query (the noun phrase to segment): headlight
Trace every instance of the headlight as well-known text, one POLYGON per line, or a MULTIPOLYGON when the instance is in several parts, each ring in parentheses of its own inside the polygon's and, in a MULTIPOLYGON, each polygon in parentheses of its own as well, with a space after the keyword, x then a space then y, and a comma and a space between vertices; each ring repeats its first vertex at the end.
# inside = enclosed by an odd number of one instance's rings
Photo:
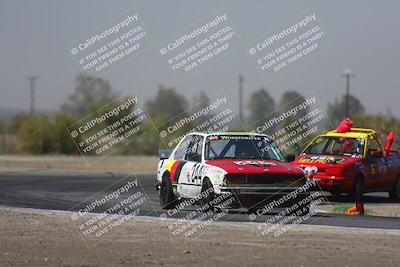
POLYGON ((227 184, 227 182, 224 174, 222 181, 222 186, 226 186, 227 184))

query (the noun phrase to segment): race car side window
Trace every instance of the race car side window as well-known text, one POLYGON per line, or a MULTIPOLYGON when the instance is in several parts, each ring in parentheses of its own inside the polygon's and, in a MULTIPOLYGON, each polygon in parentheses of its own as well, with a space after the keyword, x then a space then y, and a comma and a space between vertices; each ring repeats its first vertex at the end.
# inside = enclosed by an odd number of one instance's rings
POLYGON ((371 138, 371 139, 368 140, 367 156, 369 156, 374 157, 377 152, 381 153, 382 152, 382 148, 380 144, 376 139, 371 138))
POLYGON ((196 152, 200 157, 201 160, 202 152, 204 137, 202 136, 196 136, 198 137, 197 140, 197 147, 196 152))
POLYGON ((192 139, 192 135, 185 136, 183 140, 177 148, 174 155, 174 160, 184 160, 186 152, 187 152, 189 145, 190 144, 192 139))
POLYGON ((185 159, 185 160, 199 162, 201 161, 201 155, 203 139, 204 139, 202 136, 198 135, 193 135, 191 141, 189 142, 189 146, 186 152, 185 159))

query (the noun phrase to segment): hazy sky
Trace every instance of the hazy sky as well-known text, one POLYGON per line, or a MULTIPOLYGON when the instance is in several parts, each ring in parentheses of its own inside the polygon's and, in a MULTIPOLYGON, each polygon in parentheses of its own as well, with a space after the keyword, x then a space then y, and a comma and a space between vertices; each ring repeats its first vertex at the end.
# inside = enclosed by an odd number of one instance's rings
POLYGON ((398 50, 400 41, 399 19, 400 1, 230 1, 101 1, 97 0, 83 1, 30 1, 0 0, 0 33, 1 39, 0 60, 0 108, 12 108, 29 110, 29 87, 25 76, 36 75, 40 77, 37 84, 36 105, 37 109, 57 109, 73 91, 75 78, 80 71, 67 48, 69 43, 107 21, 119 15, 129 8, 134 7, 154 40, 159 42, 181 30, 198 18, 207 16, 214 10, 223 6, 235 24, 235 30, 247 43, 251 43, 305 8, 312 7, 328 32, 333 44, 329 50, 301 64, 298 68, 292 69, 280 78, 266 85, 244 49, 231 54, 214 63, 184 82, 176 84, 162 60, 160 53, 153 46, 144 54, 116 67, 102 77, 110 82, 114 90, 122 94, 134 91, 144 100, 156 93, 158 85, 173 86, 191 99, 193 94, 202 89, 211 95, 221 89, 233 96, 237 96, 237 86, 238 74, 242 73, 245 79, 244 88, 246 97, 257 88, 264 87, 277 99, 286 90, 315 91, 324 103, 331 101, 345 92, 345 79, 339 75, 347 67, 357 75, 351 81, 351 91, 362 101, 368 112, 387 112, 389 108, 395 116, 400 116, 399 98, 400 94, 399 69, 400 54, 398 50))

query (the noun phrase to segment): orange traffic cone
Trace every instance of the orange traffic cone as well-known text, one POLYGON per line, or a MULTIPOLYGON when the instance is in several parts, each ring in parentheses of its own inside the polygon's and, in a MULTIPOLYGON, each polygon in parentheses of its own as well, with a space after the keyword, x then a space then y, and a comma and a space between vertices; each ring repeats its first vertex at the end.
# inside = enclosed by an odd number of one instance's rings
POLYGON ((352 207, 347 210, 347 214, 350 215, 354 215, 354 214, 356 211, 356 206, 354 206, 352 207))
POLYGON ((364 206, 362 202, 356 202, 355 206, 352 207, 347 210, 347 214, 350 215, 355 215, 357 213, 359 215, 364 215, 364 206))

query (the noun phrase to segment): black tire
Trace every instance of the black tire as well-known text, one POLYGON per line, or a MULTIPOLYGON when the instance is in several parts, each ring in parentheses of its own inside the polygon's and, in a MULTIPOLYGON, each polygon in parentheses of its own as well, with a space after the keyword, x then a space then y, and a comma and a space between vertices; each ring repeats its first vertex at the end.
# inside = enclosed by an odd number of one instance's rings
POLYGON ((396 181, 393 187, 392 191, 389 192, 389 196, 392 200, 396 200, 396 201, 400 200, 400 175, 396 180, 396 181))
POLYGON ((204 211, 206 211, 206 212, 211 210, 213 211, 215 210, 214 206, 211 202, 214 200, 215 196, 215 195, 211 181, 207 178, 206 177, 203 181, 201 192, 203 193, 207 191, 208 190, 212 191, 205 196, 207 197, 203 197, 200 202, 201 205, 204 211))
POLYGON ((352 199, 358 202, 362 202, 364 190, 364 181, 362 177, 361 176, 357 176, 354 182, 353 188, 351 194, 350 192, 350 196, 352 197, 352 199))
POLYGON ((164 175, 162 179, 162 180, 160 188, 160 205, 162 209, 173 209, 177 204, 177 200, 173 192, 173 188, 170 180, 169 175, 164 175))

